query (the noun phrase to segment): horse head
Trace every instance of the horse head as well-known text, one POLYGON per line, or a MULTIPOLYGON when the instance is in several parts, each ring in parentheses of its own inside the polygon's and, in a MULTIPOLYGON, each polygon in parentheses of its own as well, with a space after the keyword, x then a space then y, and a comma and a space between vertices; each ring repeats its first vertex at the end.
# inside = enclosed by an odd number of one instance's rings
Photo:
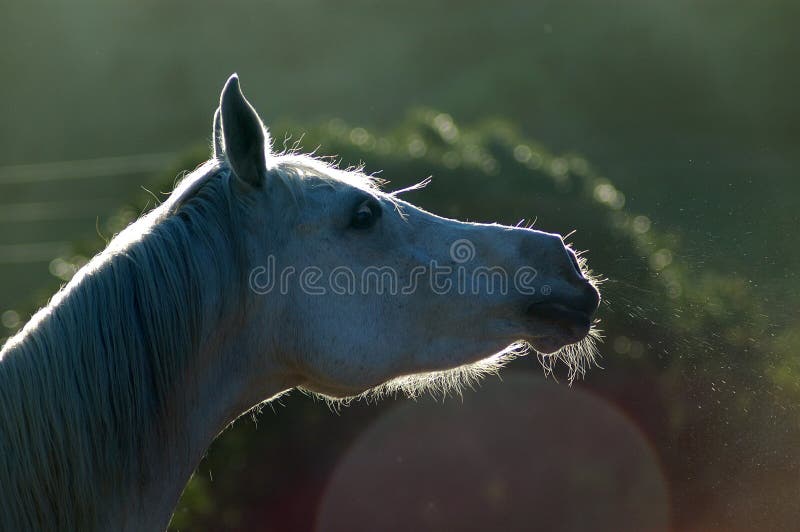
POLYGON ((600 295, 581 258, 556 234, 518 227, 457 221, 437 216, 379 189, 375 180, 358 171, 338 169, 315 158, 293 153, 273 154, 265 126, 242 92, 235 74, 223 88, 214 128, 214 155, 229 166, 238 184, 236 193, 246 209, 245 226, 237 237, 246 239, 249 317, 246 328, 260 343, 254 355, 268 354, 284 365, 283 371, 294 376, 296 386, 331 397, 349 397, 388 383, 389 389, 401 382, 412 394, 420 383, 442 382, 457 373, 442 373, 452 369, 464 376, 495 366, 527 344, 545 357, 563 358, 577 370, 593 354, 588 337, 600 295))

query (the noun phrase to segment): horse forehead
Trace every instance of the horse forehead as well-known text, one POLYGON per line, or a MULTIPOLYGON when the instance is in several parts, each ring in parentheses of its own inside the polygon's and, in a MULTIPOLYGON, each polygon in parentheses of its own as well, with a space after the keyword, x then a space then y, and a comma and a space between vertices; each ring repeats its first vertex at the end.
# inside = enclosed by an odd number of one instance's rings
POLYGON ((361 180, 357 177, 350 179, 327 176, 319 176, 313 175, 300 178, 303 195, 310 199, 311 204, 334 206, 343 201, 360 193, 370 195, 377 198, 388 196, 365 180, 361 180))
POLYGON ((326 182, 334 187, 339 183, 360 188, 361 186, 372 187, 371 179, 356 168, 344 169, 339 168, 325 161, 305 155, 295 154, 285 154, 277 157, 273 165, 274 170, 290 179, 298 181, 301 185, 308 185, 321 182, 326 182))

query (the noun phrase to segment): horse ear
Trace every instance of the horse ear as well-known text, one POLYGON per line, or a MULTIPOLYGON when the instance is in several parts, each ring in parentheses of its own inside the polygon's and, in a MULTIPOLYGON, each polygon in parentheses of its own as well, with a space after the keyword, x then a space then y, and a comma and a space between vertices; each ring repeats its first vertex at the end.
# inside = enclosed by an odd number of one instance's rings
POLYGON ((214 159, 220 159, 224 157, 224 151, 222 143, 222 129, 220 108, 218 107, 214 113, 213 122, 213 152, 212 154, 214 159))
POLYGON ((263 123, 253 107, 245 98, 241 91, 237 74, 233 74, 226 83, 222 91, 220 99, 220 112, 222 135, 224 142, 224 150, 228 161, 235 175, 243 181, 253 186, 259 187, 264 183, 267 174, 266 167, 266 147, 267 137, 263 123))

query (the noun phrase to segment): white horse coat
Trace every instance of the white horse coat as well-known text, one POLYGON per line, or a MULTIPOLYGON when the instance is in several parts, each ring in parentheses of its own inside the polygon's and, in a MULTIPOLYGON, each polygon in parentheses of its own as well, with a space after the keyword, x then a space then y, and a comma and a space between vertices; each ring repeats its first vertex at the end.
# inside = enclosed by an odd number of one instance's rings
POLYGON ((339 170, 308 156, 272 153, 263 123, 240 91, 237 76, 232 76, 223 90, 215 122, 215 157, 186 177, 166 201, 123 231, 50 300, 0 351, 0 527, 4 530, 164 530, 183 488, 210 443, 232 420, 262 402, 295 387, 334 398, 350 398, 374 389, 415 393, 424 385, 450 386, 496 367, 529 344, 547 360, 563 359, 575 373, 593 356, 589 333, 600 295, 580 262, 558 235, 521 228, 459 222, 435 216, 378 189, 368 176, 339 170))

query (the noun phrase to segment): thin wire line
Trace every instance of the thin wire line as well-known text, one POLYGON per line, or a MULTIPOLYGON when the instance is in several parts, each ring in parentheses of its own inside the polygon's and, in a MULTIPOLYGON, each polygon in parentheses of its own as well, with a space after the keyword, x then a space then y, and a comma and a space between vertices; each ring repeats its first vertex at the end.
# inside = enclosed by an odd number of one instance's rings
POLYGON ((120 198, 97 198, 90 201, 83 200, 75 201, 19 203, 14 203, 0 207, 0 223, 29 223, 59 220, 76 220, 94 218, 101 205, 114 206, 121 202, 120 198))
POLYGON ((18 165, 0 167, 0 185, 61 180, 94 178, 98 177, 151 172, 161 170, 164 166, 177 159, 178 153, 153 153, 126 156, 110 157, 80 160, 18 165))
POLYGON ((43 242, 20 244, 0 245, 0 265, 7 264, 22 264, 36 262, 48 262, 59 255, 71 249, 70 243, 65 241, 59 242, 43 242))

